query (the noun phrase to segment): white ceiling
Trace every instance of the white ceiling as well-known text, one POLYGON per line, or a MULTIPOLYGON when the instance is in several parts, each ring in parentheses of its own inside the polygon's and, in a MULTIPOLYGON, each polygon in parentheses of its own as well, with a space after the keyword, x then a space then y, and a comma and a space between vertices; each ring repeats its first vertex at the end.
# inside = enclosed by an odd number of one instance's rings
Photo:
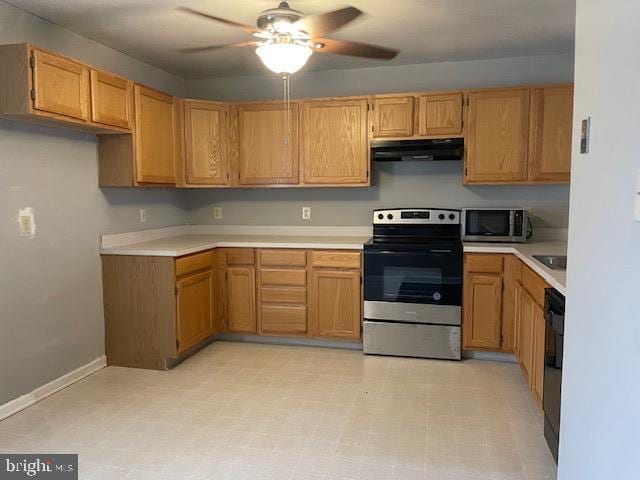
MULTIPOLYGON (((573 52, 575 0, 291 0, 291 6, 307 13, 322 13, 351 4, 368 14, 330 36, 382 45, 402 50, 400 55, 391 62, 355 58, 326 54, 314 54, 306 68, 317 70, 353 68, 393 64, 406 64, 565 53, 573 52)), ((169 72, 188 78, 214 77, 257 74, 266 71, 251 48, 233 49, 188 55, 178 52, 179 48, 246 41, 251 38, 240 30, 175 11, 176 6, 183 5, 253 26, 260 11, 277 6, 277 0, 8 0, 14 5, 169 72)))

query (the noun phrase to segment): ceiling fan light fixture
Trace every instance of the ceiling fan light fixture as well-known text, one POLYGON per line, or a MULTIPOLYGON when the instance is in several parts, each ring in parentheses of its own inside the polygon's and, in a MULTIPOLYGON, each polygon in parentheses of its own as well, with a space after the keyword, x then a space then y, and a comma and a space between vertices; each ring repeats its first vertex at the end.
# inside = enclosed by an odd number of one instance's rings
POLYGON ((308 46, 295 43, 286 43, 267 43, 257 48, 256 53, 260 58, 266 67, 278 74, 282 74, 286 73, 291 74, 296 72, 304 66, 312 53, 312 49, 308 46))

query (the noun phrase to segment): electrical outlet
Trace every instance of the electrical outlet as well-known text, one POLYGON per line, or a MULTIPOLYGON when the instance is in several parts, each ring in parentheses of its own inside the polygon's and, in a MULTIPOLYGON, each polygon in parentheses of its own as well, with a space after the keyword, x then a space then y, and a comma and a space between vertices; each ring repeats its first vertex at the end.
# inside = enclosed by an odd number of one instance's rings
POLYGON ((311 218, 311 207, 302 207, 302 219, 305 220, 310 220, 311 218))
POLYGON ((35 229, 34 214, 32 208, 28 207, 23 209, 19 209, 18 215, 19 231, 21 236, 31 236, 35 235, 35 229))
POLYGON ((146 209, 140 209, 139 212, 139 219, 140 223, 145 223, 146 221, 146 209))
POLYGON ((214 207, 213 210, 213 218, 217 220, 219 220, 223 218, 223 214, 222 207, 214 207))
POLYGON ((636 222, 640 222, 640 169, 637 173, 636 177, 635 196, 634 215, 634 219, 636 222))

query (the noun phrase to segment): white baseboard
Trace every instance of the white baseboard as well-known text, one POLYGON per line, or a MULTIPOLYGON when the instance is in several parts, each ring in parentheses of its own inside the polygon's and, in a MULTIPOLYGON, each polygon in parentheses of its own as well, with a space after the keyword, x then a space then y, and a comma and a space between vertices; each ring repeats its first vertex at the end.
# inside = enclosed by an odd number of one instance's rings
POLYGON ((27 394, 23 395, 0 406, 0 421, 24 409, 49 396, 90 375, 105 367, 106 367, 106 356, 102 355, 88 363, 38 388, 27 394))

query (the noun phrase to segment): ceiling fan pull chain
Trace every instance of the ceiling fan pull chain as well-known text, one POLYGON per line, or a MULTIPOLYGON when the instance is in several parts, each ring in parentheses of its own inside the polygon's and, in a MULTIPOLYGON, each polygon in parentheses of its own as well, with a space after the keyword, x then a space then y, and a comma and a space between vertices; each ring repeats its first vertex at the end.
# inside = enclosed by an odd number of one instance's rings
POLYGON ((282 77, 283 81, 283 98, 285 109, 284 115, 284 119, 285 135, 283 141, 284 145, 288 145, 289 141, 289 137, 291 128, 290 115, 290 76, 288 73, 284 73, 282 77))

